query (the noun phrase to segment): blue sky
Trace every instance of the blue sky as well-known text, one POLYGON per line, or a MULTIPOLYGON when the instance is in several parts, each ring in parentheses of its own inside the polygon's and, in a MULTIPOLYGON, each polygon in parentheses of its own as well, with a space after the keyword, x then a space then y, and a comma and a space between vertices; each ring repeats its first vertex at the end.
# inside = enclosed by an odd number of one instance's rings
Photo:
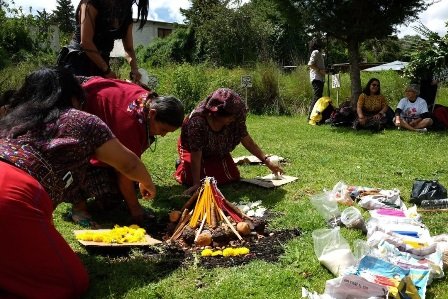
MULTIPOLYGON (((149 19, 161 21, 183 23, 183 18, 179 9, 190 7, 190 0, 150 0, 150 6, 149 19)), ((447 33, 445 22, 448 21, 448 0, 439 0, 436 4, 432 5, 428 10, 419 15, 419 20, 431 30, 436 32, 443 36, 447 33)), ((16 6, 21 6, 27 12, 32 5, 33 11, 46 9, 49 12, 56 8, 56 0, 46 0, 40 1, 37 5, 35 0, 15 0, 16 6)), ((412 27, 418 24, 415 22, 398 27, 399 31, 398 36, 401 37, 405 35, 412 35, 417 34, 412 27)), ((80 0, 71 0, 75 8, 76 8, 80 0)), ((243 3, 249 0, 242 0, 243 3)))

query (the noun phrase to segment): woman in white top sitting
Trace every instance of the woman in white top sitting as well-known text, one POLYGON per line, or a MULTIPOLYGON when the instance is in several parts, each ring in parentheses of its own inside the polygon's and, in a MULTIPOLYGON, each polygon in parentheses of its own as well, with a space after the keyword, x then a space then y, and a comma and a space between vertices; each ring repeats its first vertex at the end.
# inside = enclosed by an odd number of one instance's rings
POLYGON ((403 128, 412 131, 427 131, 427 128, 431 126, 433 122, 428 111, 428 107, 426 101, 418 96, 420 91, 419 85, 415 84, 411 84, 406 87, 405 93, 405 97, 401 99, 397 106, 395 113, 394 124, 399 128, 403 128))

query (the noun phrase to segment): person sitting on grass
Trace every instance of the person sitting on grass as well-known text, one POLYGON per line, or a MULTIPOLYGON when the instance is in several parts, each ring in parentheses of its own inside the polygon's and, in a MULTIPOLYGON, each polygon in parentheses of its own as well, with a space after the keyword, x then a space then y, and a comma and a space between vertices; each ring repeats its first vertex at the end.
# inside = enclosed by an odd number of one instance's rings
POLYGON ((387 123, 386 113, 388 109, 388 105, 385 97, 381 94, 380 81, 375 78, 371 78, 366 85, 363 90, 358 99, 357 106, 357 117, 353 124, 353 128, 357 130, 362 128, 366 129, 370 129, 374 131, 378 131, 382 130, 387 123))
POLYGON ((60 202, 70 202, 79 191, 79 187, 83 184, 91 156, 113 167, 132 180, 139 182, 140 192, 148 199, 154 198, 156 190, 151 178, 144 165, 138 157, 121 144, 104 122, 94 115, 75 109, 79 108, 84 96, 83 90, 73 75, 67 69, 53 69, 45 68, 33 72, 27 76, 22 87, 10 95, 8 115, 0 119, 0 229, 2 236, 2 244, 0 248, 0 298, 81 298, 88 288, 88 274, 82 262, 54 226, 52 212, 60 202))
POLYGON ((429 127, 433 124, 433 120, 430 117, 427 104, 425 100, 419 97, 419 85, 415 84, 409 84, 405 90, 405 97, 400 100, 397 106, 395 113, 394 124, 399 128, 403 128, 411 131, 415 131, 426 132, 428 127, 429 127))

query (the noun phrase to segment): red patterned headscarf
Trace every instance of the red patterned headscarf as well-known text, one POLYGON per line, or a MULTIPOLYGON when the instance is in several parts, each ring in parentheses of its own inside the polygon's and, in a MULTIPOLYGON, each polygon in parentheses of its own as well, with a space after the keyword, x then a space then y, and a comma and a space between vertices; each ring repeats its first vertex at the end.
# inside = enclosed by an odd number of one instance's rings
POLYGON ((237 117, 243 116, 247 113, 247 109, 245 103, 241 99, 239 95, 234 91, 230 89, 226 88, 220 88, 215 91, 206 98, 205 103, 205 109, 211 112, 216 112, 220 108, 221 108, 228 113, 237 117))

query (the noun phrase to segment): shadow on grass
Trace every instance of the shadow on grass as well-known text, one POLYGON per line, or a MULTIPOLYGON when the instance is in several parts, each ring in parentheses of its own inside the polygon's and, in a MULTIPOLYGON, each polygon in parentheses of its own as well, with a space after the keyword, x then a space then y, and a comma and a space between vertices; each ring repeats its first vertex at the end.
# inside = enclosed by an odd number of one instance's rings
POLYGON ((181 266, 185 258, 183 252, 165 252, 171 249, 161 246, 156 248, 133 249, 113 248, 102 248, 88 249, 88 253, 80 256, 89 273, 90 281, 90 287, 85 298, 123 298, 130 290, 141 288, 157 282, 164 279, 181 266))

